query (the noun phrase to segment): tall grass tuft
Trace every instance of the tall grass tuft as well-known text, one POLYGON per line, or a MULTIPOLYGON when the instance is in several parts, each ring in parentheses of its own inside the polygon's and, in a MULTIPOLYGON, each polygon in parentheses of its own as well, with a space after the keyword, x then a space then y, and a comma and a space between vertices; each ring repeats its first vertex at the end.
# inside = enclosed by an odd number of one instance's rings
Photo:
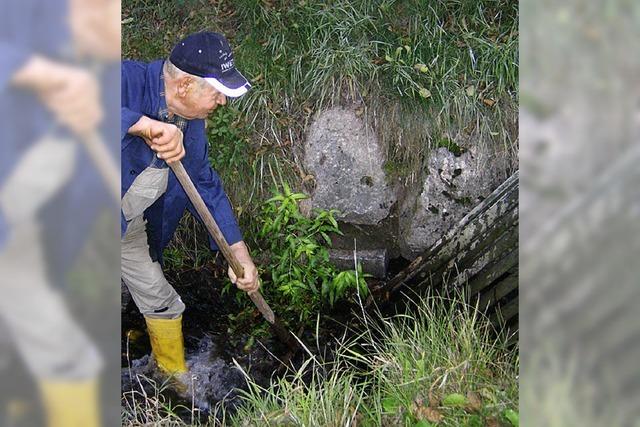
POLYGON ((244 394, 244 403, 231 419, 230 425, 295 425, 299 426, 394 425, 431 425, 421 423, 437 422, 444 426, 480 425, 493 419, 508 423, 510 417, 517 416, 518 400, 518 387, 517 383, 518 361, 515 355, 495 333, 488 321, 476 308, 466 305, 457 298, 450 300, 437 296, 431 296, 415 304, 412 313, 385 318, 378 314, 366 316, 369 328, 354 338, 340 342, 334 357, 329 363, 310 356, 300 369, 277 381, 267 388, 261 388, 247 377, 250 387, 244 394))
POLYGON ((406 185, 417 182, 430 150, 444 137, 464 146, 485 145, 513 168, 517 168, 518 4, 510 0, 370 1, 355 2, 336 0, 328 3, 311 0, 293 3, 241 0, 236 8, 242 40, 238 53, 238 62, 255 80, 255 89, 240 101, 240 107, 263 138, 271 144, 293 144, 301 138, 314 112, 339 104, 362 106, 367 118, 375 123, 391 162, 402 166, 394 169, 389 178, 401 178, 406 185))

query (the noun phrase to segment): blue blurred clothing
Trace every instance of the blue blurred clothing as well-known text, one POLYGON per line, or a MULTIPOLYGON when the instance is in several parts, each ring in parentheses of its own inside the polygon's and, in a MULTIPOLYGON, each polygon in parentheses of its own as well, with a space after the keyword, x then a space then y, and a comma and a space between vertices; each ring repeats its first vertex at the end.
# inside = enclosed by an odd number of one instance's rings
MULTIPOLYGON (((72 41, 68 23, 69 13, 67 0, 22 0, 9 2, 3 6, 0 19, 0 127, 3 136, 0 145, 0 184, 6 180, 24 153, 43 136, 49 134, 67 138, 75 138, 67 130, 59 127, 54 118, 31 91, 10 86, 10 79, 34 55, 40 55, 51 60, 63 62, 72 66, 77 65, 72 58, 72 41)), ((112 199, 97 170, 78 141, 77 157, 70 182, 55 195, 38 213, 44 239, 45 252, 52 280, 59 283, 65 281, 65 274, 75 261, 95 223, 100 212, 110 208, 117 213, 112 199)), ((116 140, 118 131, 115 118, 120 103, 119 94, 115 88, 119 87, 120 71, 119 62, 102 66, 100 81, 102 89, 102 100, 105 116, 100 132, 104 140, 111 143, 106 146, 116 160, 118 155, 116 140)), ((0 251, 2 242, 11 231, 0 211, 0 251)))
MULTIPOLYGON (((24 65, 33 54, 39 54, 51 57, 59 57, 64 54, 65 44, 69 37, 69 32, 64 20, 68 14, 67 1, 57 0, 46 2, 39 0, 10 1, 3 5, 0 17, 0 124, 2 131, 2 141, 0 145, 0 184, 9 176, 21 155, 51 126, 51 119, 45 109, 33 94, 26 91, 14 88, 10 85, 11 77, 24 65)), ((0 211, 0 246, 7 237, 9 230, 0 211)))
MULTIPOLYGON (((166 121, 163 115, 167 112, 162 75, 163 60, 148 63, 132 61, 123 61, 121 80, 121 173, 122 195, 124 196, 135 179, 141 172, 151 165, 155 158, 155 154, 142 138, 127 134, 128 129, 144 115, 155 120, 166 121)), ((186 154, 182 161, 185 168, 217 223, 226 240, 230 245, 242 240, 242 235, 220 178, 210 165, 208 153, 208 143, 205 132, 204 119, 188 120, 184 132, 184 143, 186 154)), ((147 221, 147 231, 150 249, 157 259, 162 260, 162 251, 170 241, 186 208, 196 217, 200 218, 174 174, 170 173, 166 192, 152 205, 145 211, 144 216, 147 221)), ((127 227, 127 220, 121 211, 121 236, 125 234, 127 227)), ((218 250, 217 244, 210 238, 211 249, 218 250)))

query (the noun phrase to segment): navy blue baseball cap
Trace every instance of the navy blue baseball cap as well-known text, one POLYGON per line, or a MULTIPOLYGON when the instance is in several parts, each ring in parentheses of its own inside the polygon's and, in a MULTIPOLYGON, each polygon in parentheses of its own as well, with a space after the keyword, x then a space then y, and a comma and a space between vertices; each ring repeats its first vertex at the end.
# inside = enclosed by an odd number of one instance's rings
POLYGON ((217 90, 227 96, 232 97, 239 97, 246 93, 251 86, 248 81, 235 67, 231 48, 227 40, 222 34, 211 32, 198 32, 187 36, 176 45, 172 51, 169 59, 176 67, 185 72, 203 78, 217 90))

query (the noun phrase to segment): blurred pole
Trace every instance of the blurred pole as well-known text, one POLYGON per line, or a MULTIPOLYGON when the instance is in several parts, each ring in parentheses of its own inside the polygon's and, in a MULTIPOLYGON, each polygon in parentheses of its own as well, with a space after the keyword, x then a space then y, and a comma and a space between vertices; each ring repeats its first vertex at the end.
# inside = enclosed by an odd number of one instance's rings
POLYGON ((94 132, 83 138, 83 143, 93 163, 99 172, 105 184, 109 189, 117 204, 119 205, 121 200, 120 177, 120 170, 113 161, 112 157, 107 149, 104 141, 99 133, 94 132))
POLYGON ((637 260, 640 247, 640 102, 640 3, 633 1, 588 2, 577 0, 558 2, 526 0, 521 2, 520 41, 521 62, 520 97, 520 207, 521 269, 520 286, 521 418, 523 425, 572 426, 635 426, 640 418, 640 339, 640 316, 636 313, 640 300, 640 264, 637 260))

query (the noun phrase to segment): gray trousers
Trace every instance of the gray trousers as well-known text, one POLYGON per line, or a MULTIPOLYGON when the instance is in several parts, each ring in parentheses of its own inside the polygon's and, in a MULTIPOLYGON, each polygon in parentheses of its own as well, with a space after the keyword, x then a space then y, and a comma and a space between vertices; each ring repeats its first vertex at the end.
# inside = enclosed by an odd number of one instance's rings
POLYGON ((153 204, 166 190, 169 168, 159 168, 149 167, 138 176, 122 200, 122 207, 125 218, 128 222, 127 232, 121 241, 121 276, 140 312, 146 317, 171 319, 179 317, 184 312, 185 306, 180 297, 166 279, 158 262, 151 259, 146 231, 146 222, 143 217, 144 210, 153 204))
POLYGON ((20 160, 15 169, 0 189, 0 206, 9 224, 10 235, 5 247, 0 250, 0 321, 12 338, 31 373, 38 379, 57 380, 76 380, 92 378, 98 375, 103 360, 96 347, 80 325, 71 316, 63 297, 50 283, 43 251, 41 227, 36 215, 39 209, 71 178, 77 147, 73 141, 60 141, 45 138, 32 146, 20 160))

